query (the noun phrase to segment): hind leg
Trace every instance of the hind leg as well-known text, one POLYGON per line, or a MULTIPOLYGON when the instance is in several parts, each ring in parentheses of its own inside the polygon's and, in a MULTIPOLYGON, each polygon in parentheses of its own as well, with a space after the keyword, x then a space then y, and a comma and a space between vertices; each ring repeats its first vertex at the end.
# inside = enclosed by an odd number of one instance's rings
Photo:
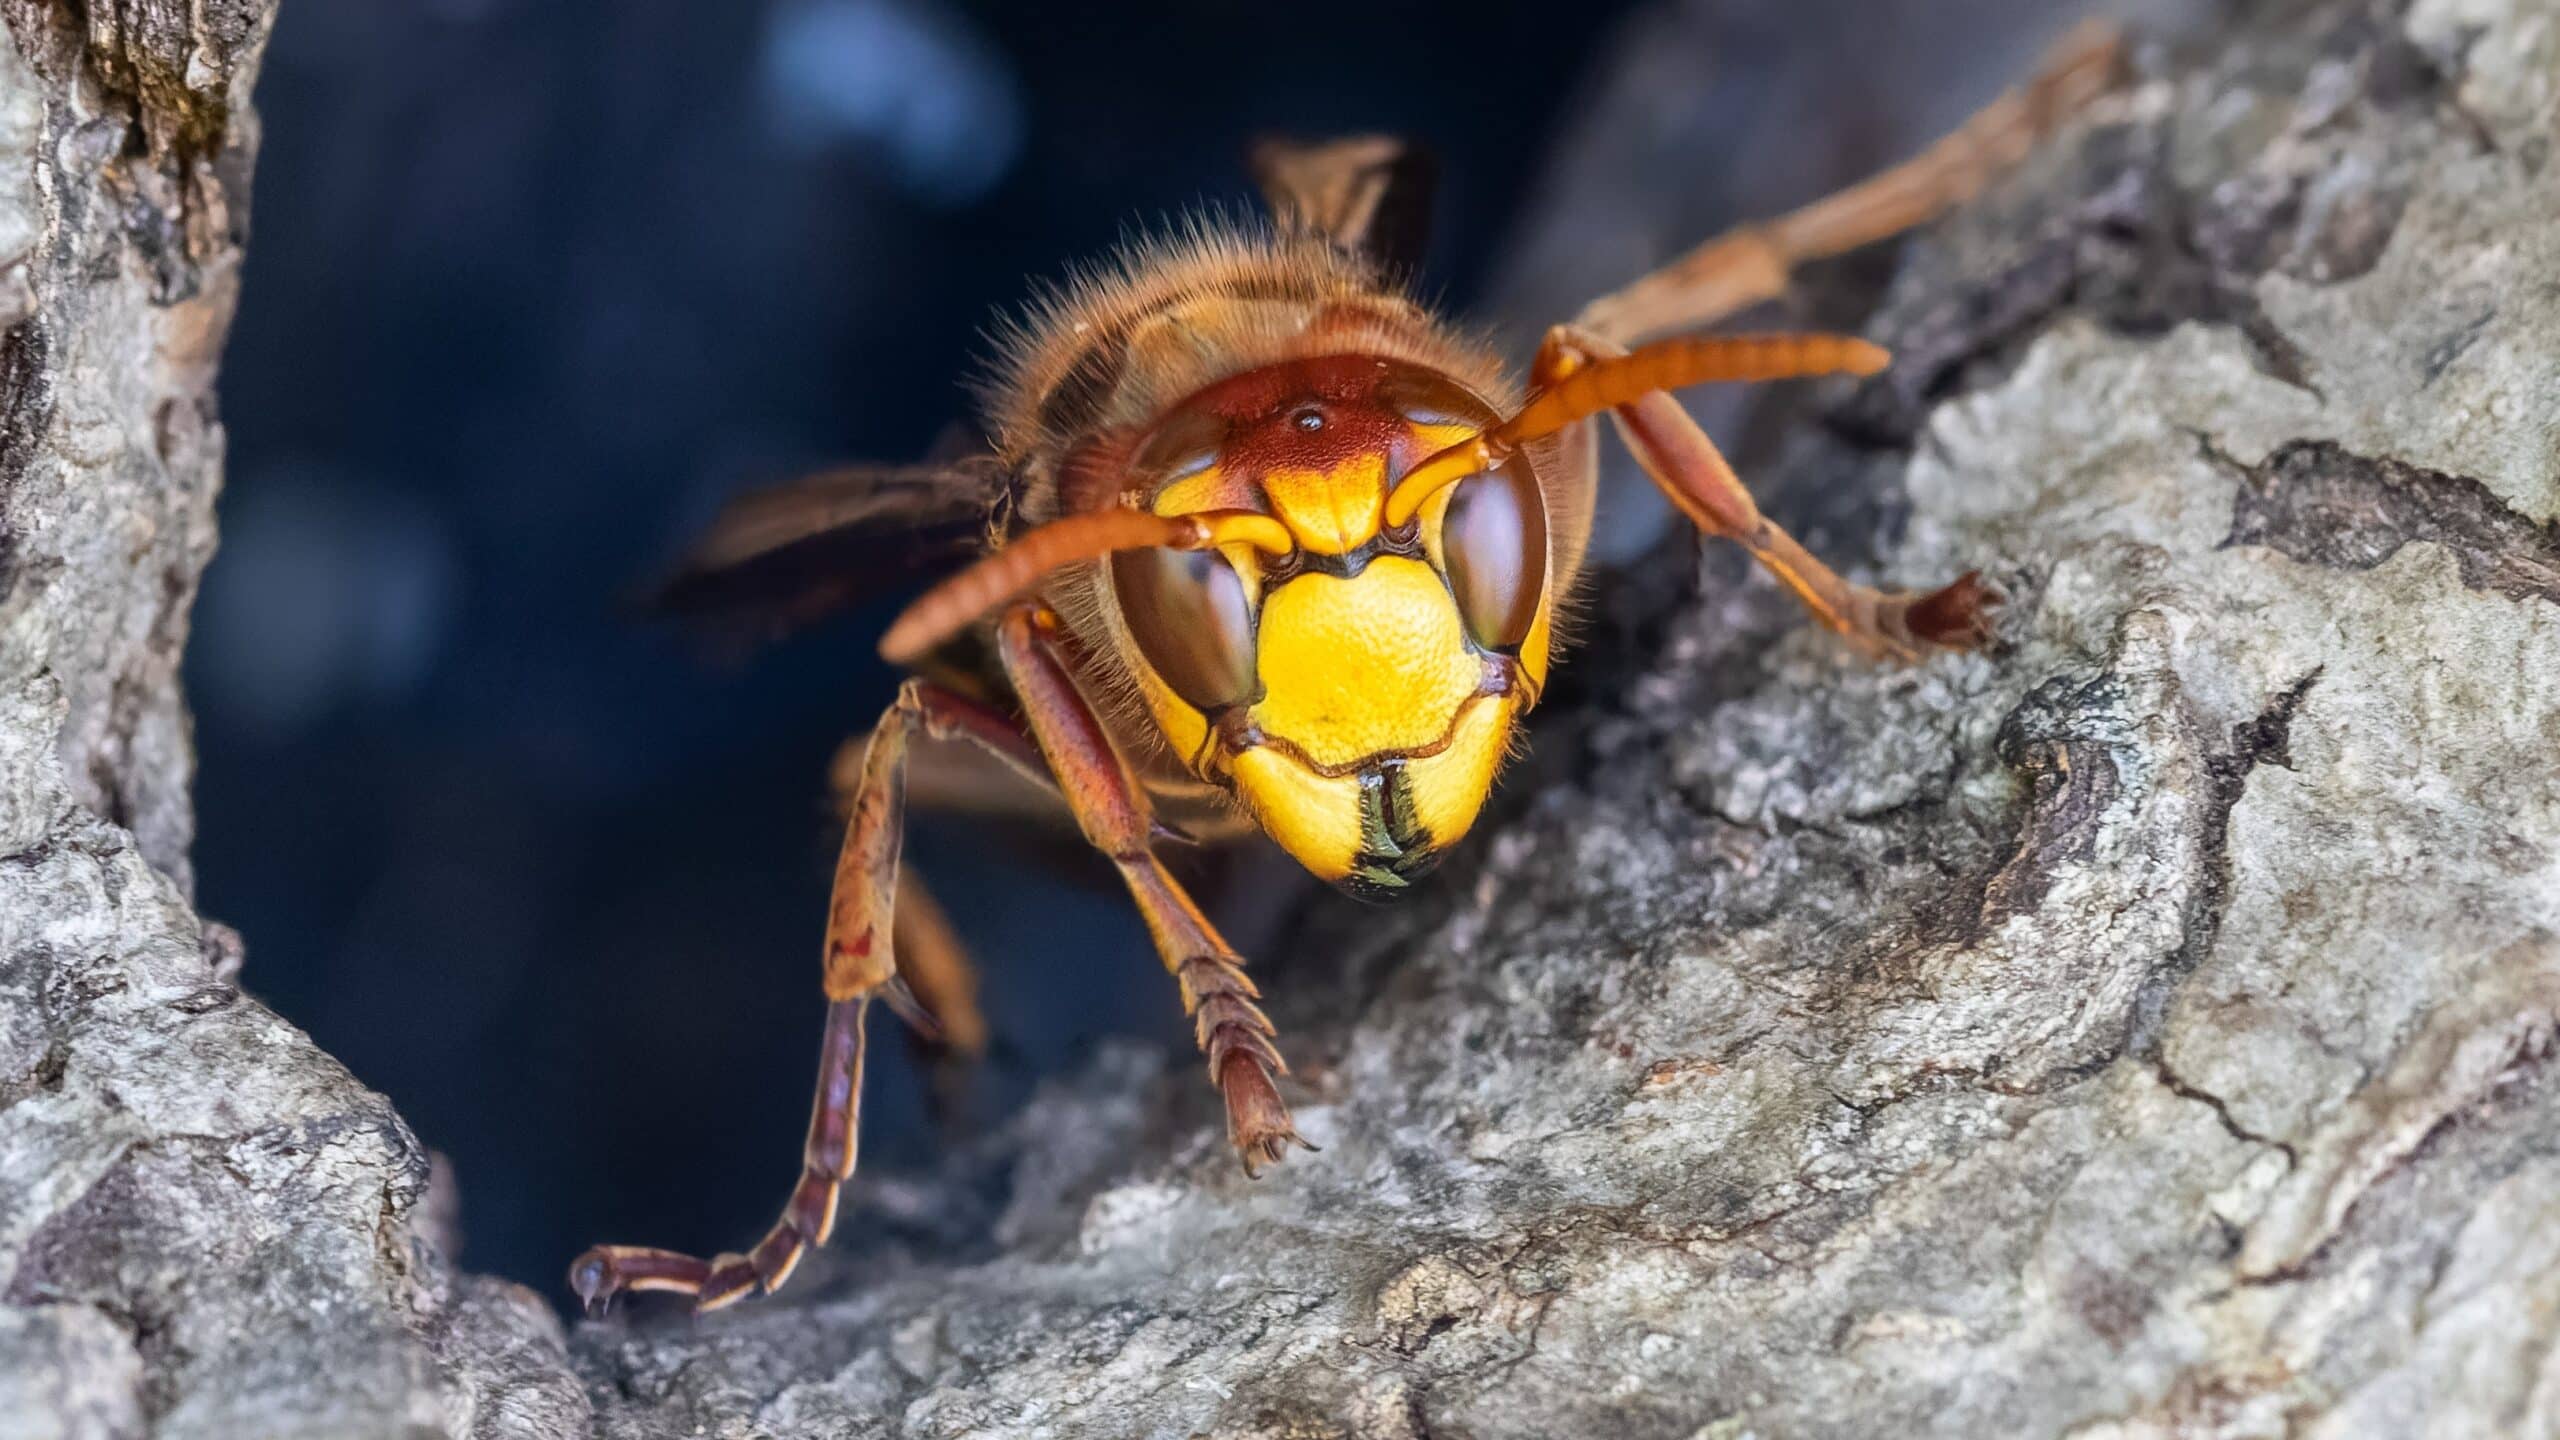
POLYGON ((1795 266, 1855 249, 1924 223, 1974 195, 2088 102, 2112 86, 2121 63, 2122 37, 2109 25, 2091 20, 2076 28, 2059 42, 2028 81, 1997 98, 1958 129, 1910 160, 1774 220, 1736 227, 1632 283, 1587 304, 1573 323, 1580 331, 1627 347, 1658 335, 1705 327, 1754 304, 1782 296, 1795 266))

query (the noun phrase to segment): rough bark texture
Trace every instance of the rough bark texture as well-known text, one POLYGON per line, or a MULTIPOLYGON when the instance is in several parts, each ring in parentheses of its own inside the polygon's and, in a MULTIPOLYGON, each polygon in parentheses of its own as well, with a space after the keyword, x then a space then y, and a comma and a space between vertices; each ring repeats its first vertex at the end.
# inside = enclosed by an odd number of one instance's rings
MULTIPOLYGON (((1986 563, 2015 596, 2001 648, 1902 671, 1867 668, 1728 563, 1585 683, 1579 720, 1543 736, 1534 797, 1422 908, 1302 934, 1264 967, 1322 1152, 1247 1184, 1176 1064, 1144 1102, 1100 1079, 1033 1116, 991 1257, 879 1259, 811 1305, 583 1328, 572 1343, 607 1434, 1324 1436, 2517 1435, 2560 1433, 2560 1080, 2548 1062, 2560 985, 2560 386, 2560 189, 2547 171, 2560 75, 2560 13, 2547 3, 2422 3, 2267 14, 2189 60, 2154 54, 2139 86, 1976 208, 1910 247, 1871 330, 1901 357, 1879 382, 1827 392, 1756 476, 1846 551, 1909 583, 1986 563)), ((851 1229, 901 1223, 874 1199, 851 1229)))
POLYGON ((549 1311, 518 1288, 454 1277, 410 1225, 428 1174, 423 1151, 385 1102, 227 980, 235 942, 188 907, 192 757, 177 671, 198 578, 212 551, 223 441, 211 387, 235 301, 255 127, 246 100, 274 9, 270 0, 0 0, 8 35, 0 47, 0 1435, 67 1437, 566 1433, 586 1416, 549 1311))
MULTIPOLYGON (((2559 5, 2543 0, 2269 7, 2190 57, 2148 53, 2140 83, 1969 211, 1910 245, 1869 329, 1902 359, 1877 382, 1828 389, 1767 441, 1755 480, 1837 553, 1909 582, 1987 564, 2014 596, 2000 647, 1898 671, 1860 665, 1721 557, 1688 596, 1604 602, 1594 652, 1475 860, 1411 909, 1313 923, 1266 964, 1315 1154, 1245 1182, 1189 1063, 1113 1053, 934 1180, 858 1180, 839 1245, 781 1301, 693 1323, 654 1308, 559 1339, 520 1291, 452 1277, 414 1229, 424 1166, 398 1119, 289 1029, 214 979, 177 882, 185 754, 166 664, 201 555, 214 449, 201 369, 174 364, 165 331, 219 335, 231 238, 195 260, 196 301, 162 286, 163 226, 64 220, 137 167, 202 182, 239 157, 253 23, 213 67, 222 104, 152 121, 154 66, 9 85, 4 200, 31 297, 8 348, 6 666, 0 669, 0 1046, 0 1416, 59 1417, 43 1434, 381 1433, 1231 1437, 2560 1435, 2560 437, 2559 5), (95 102, 128 139, 66 157, 95 102), (170 396, 198 419, 191 448, 155 441, 170 396)), ((1634 46, 1654 63, 1684 32, 1670 23, 1634 46)))

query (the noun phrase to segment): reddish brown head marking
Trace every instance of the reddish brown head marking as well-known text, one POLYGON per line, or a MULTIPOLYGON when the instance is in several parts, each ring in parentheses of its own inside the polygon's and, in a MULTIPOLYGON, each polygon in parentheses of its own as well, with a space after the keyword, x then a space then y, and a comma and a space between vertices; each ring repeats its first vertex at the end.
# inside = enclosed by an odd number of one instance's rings
POLYGON ((1410 422, 1387 404, 1382 382, 1390 369, 1384 360, 1354 355, 1284 363, 1239 375, 1190 398, 1181 408, 1216 417, 1225 427, 1219 462, 1229 473, 1255 477, 1274 470, 1332 471, 1360 457, 1390 451, 1410 434, 1410 422))
POLYGON ((1361 353, 1281 361, 1241 373, 1205 389, 1174 406, 1140 451, 1136 468, 1142 484, 1154 483, 1153 503, 1162 514, 1210 509, 1250 509, 1279 516, 1309 550, 1340 553, 1376 534, 1378 508, 1388 484, 1436 446, 1421 427, 1486 423, 1492 416, 1485 404, 1454 381, 1422 367, 1361 353))

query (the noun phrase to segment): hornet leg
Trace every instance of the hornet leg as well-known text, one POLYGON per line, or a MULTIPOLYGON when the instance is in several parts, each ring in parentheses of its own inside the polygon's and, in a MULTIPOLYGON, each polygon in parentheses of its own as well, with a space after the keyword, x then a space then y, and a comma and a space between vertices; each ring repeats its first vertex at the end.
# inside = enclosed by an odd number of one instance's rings
POLYGON ((1243 971, 1243 964, 1151 850, 1158 831, 1147 794, 1071 676, 1057 616, 1037 604, 1019 604, 1004 612, 998 627, 999 651, 1039 745, 1086 838, 1118 867, 1195 1024, 1195 1036, 1227 1108, 1230 1138, 1250 1174, 1281 1158, 1289 1144, 1312 1149, 1299 1135, 1273 1080, 1287 1069, 1273 1042, 1273 1026, 1255 1002, 1259 993, 1243 971))
POLYGON ((813 1111, 804 1145, 801 1174, 778 1221, 749 1251, 702 1258, 651 1247, 605 1245, 588 1250, 573 1264, 569 1280, 591 1313, 601 1313, 620 1291, 667 1291, 693 1296, 697 1312, 720 1309, 760 1290, 768 1294, 784 1284, 810 1247, 826 1244, 835 1224, 840 1188, 856 1167, 867 1008, 875 997, 903 1011, 922 1013, 898 976, 893 941, 905 803, 904 770, 911 737, 983 739, 1011 726, 984 706, 918 680, 909 680, 868 742, 835 872, 822 957, 822 983, 827 1002, 813 1111))
POLYGON ((1781 296, 1796 265, 1847 252, 1929 221, 1977 193, 2091 100, 2113 86, 2121 64, 2122 38, 2110 25, 2091 20, 2068 32, 2026 82, 2000 96, 1956 130, 1910 160, 1776 219, 1729 230, 1619 290, 1588 303, 1573 324, 1584 333, 1628 347, 1660 335, 1703 328, 1752 305, 1781 296))

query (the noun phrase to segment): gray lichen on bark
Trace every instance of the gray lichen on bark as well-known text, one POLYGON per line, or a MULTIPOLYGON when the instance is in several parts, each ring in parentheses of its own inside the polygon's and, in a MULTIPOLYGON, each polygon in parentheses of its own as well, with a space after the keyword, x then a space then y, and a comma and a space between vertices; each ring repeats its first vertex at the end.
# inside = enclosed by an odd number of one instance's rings
MULTIPOLYGON (((1905 584, 1984 564, 2013 597, 1993 650, 1885 671, 1855 662, 1725 557, 1672 600, 1601 599, 1593 655, 1473 859, 1406 910, 1313 920, 1260 966, 1290 1047, 1311 1155, 1248 1184, 1189 1065, 1116 1049, 938 1176, 858 1178, 839 1245, 784 1296, 694 1325, 656 1311, 579 1329, 567 1347, 529 1296, 455 1275, 414 1229, 424 1165, 389 1106, 208 970, 184 896, 183 728, 155 635, 181 637, 219 449, 201 370, 226 316, 236 233, 169 271, 171 222, 96 222, 59 196, 188 195, 190 166, 246 177, 245 89, 260 31, 112 24, 99 46, 151 36, 161 58, 72 72, 31 63, 69 11, 13 2, 19 76, 0 88, 0 250, 25 255, 22 322, 95 332, 12 355, 1 444, 12 552, 106 568, 52 585, 0 573, 0 1100, 0 1414, 59 1416, 50 1433, 1175 1436, 2560 1435, 2560 636, 2560 186, 2560 11, 2548 0, 2263 6, 2193 52, 2147 49, 2137 82, 2007 183, 1907 245, 1866 329, 1900 356, 1878 381, 1824 388, 1767 436, 1753 483, 1836 554, 1905 584), (173 462, 152 441, 171 393, 202 425, 173 462), (169 101, 170 74, 220 91, 219 111, 169 101), (194 305, 193 351, 154 327, 194 305), (118 142, 75 146, 99 105, 118 142)), ((1629 42, 1659 74, 1673 24, 1629 42)))

